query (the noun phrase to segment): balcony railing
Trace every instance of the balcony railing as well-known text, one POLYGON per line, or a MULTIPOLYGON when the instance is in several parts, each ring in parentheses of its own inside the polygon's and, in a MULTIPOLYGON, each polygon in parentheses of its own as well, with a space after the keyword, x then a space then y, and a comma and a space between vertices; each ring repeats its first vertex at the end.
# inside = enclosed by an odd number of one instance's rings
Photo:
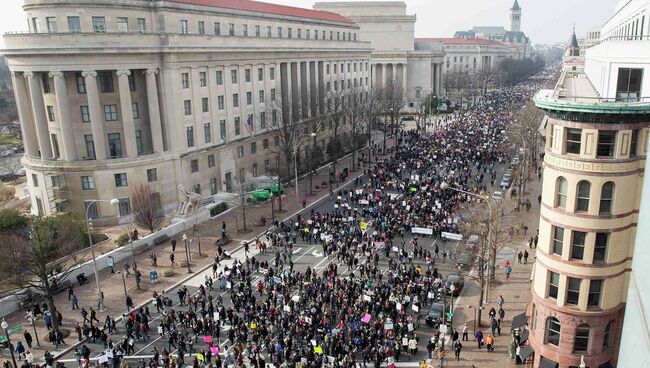
POLYGON ((541 90, 535 95, 534 100, 538 106, 542 108, 555 109, 580 112, 590 112, 620 114, 650 114, 650 97, 625 97, 611 98, 588 96, 560 95, 557 90, 541 90))

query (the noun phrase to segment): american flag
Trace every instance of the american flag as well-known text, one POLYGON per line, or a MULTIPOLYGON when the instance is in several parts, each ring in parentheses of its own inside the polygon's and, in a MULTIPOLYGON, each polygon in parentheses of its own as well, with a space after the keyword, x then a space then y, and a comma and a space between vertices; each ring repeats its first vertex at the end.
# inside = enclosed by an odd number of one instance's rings
POLYGON ((254 115, 250 114, 244 124, 245 129, 246 129, 251 137, 253 134, 253 116, 254 115))

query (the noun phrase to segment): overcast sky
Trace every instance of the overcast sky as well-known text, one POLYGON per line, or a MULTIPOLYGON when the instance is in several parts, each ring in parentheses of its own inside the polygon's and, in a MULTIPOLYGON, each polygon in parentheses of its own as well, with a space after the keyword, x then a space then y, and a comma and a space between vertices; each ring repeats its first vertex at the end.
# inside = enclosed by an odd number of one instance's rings
MULTIPOLYGON (((572 26, 575 22, 578 35, 583 35, 590 29, 603 23, 613 14, 613 10, 618 0, 518 0, 522 10, 522 29, 530 37, 533 44, 563 42, 569 39, 572 26)), ((474 25, 491 26, 503 26, 509 29, 509 9, 515 0, 406 0, 408 14, 417 14, 416 37, 451 37, 456 30, 468 30, 474 25)), ((27 22, 21 8, 24 0, 0 0, 0 33, 27 30, 27 22)), ((310 0, 266 0, 274 3, 311 8, 314 2, 310 0)), ((4 42, 0 40, 0 47, 4 47, 4 42)))

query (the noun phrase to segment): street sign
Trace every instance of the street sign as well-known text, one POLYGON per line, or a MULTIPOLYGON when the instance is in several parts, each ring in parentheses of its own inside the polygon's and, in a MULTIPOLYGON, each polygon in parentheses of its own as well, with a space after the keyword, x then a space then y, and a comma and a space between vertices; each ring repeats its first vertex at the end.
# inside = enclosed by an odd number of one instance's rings
POLYGON ((7 339, 6 335, 0 335, 0 343, 6 342, 7 340, 7 339))
POLYGON ((447 315, 447 318, 452 318, 454 315, 454 313, 449 312, 445 315, 447 315))
POLYGON ((21 330, 23 326, 22 322, 9 330, 9 333, 14 334, 21 330))

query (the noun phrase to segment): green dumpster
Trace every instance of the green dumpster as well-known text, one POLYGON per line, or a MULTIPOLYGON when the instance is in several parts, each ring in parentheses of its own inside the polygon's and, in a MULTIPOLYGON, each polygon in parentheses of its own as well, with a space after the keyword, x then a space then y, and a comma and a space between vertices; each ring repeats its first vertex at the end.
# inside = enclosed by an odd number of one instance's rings
POLYGON ((268 191, 264 190, 257 190, 252 193, 252 198, 254 202, 258 202, 262 201, 267 200, 270 198, 270 194, 268 191))
POLYGON ((283 193, 284 189, 284 186, 281 184, 272 183, 274 184, 271 184, 265 189, 269 191, 274 195, 277 195, 283 193))

